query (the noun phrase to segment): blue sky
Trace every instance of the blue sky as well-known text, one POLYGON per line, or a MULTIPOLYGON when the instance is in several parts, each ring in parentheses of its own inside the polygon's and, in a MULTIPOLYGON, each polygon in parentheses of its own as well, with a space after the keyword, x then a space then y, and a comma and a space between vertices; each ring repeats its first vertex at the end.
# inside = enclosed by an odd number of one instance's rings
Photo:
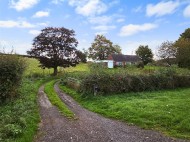
POLYGON ((158 47, 165 40, 174 41, 178 39, 180 34, 186 29, 190 27, 190 0, 112 0, 0 0, 0 50, 4 49, 7 53, 13 48, 18 54, 26 54, 26 51, 30 49, 34 37, 39 34, 40 30, 46 27, 52 26, 53 27, 63 27, 74 30, 77 38, 79 42, 78 49, 89 48, 96 34, 103 34, 115 44, 121 45, 123 54, 134 54, 139 45, 149 45, 155 55, 158 47))

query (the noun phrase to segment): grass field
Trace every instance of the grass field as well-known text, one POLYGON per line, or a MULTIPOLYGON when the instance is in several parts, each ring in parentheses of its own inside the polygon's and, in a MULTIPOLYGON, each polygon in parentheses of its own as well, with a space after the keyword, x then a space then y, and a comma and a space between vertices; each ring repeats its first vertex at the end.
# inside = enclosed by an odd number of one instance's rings
MULTIPOLYGON (((47 68, 43 69, 38 66, 40 65, 39 61, 33 58, 26 58, 27 68, 25 72, 25 75, 28 76, 32 76, 39 75, 39 74, 43 76, 44 75, 51 75, 53 73, 53 69, 52 68, 50 69, 47 68)), ((83 71, 87 71, 89 70, 87 64, 81 63, 76 66, 77 67, 61 68, 59 67, 58 69, 59 73, 64 73, 65 71, 68 72, 83 71)))
MULTIPOLYGON (((146 65, 144 69, 137 68, 134 66, 129 66, 125 68, 118 68, 110 69, 106 69, 106 71, 114 73, 114 72, 123 71, 124 71, 130 74, 144 74, 151 73, 153 71, 157 71, 161 69, 167 69, 167 67, 148 66, 147 67, 146 65)), ((33 75, 33 76, 37 74, 44 75, 49 75, 53 73, 53 69, 47 69, 49 68, 43 69, 42 70, 39 66, 39 61, 33 58, 26 58, 26 62, 28 66, 26 71, 25 74, 26 75, 33 75)), ((89 68, 87 63, 81 63, 76 66, 77 67, 61 68, 59 66, 58 70, 60 74, 64 74, 64 72, 89 72, 89 68)), ((176 67, 173 67, 174 70, 179 74, 190 74, 190 70, 176 67)))
POLYGON ((59 86, 63 91, 69 94, 74 98, 81 104, 86 108, 90 110, 108 117, 121 120, 131 124, 137 125, 143 128, 159 130, 168 135, 175 137, 190 139, 190 89, 180 89, 155 92, 130 93, 116 95, 104 96, 90 96, 86 98, 83 97, 75 91, 69 88, 64 86, 59 86))

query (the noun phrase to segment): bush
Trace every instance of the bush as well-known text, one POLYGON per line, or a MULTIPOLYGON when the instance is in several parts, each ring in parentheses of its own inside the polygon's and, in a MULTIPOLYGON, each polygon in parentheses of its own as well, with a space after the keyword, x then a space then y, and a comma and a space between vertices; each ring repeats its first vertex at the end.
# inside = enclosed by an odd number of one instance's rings
POLYGON ((93 94, 94 92, 94 86, 98 87, 99 94, 103 94, 104 95, 112 93, 136 92, 149 91, 159 90, 166 89, 173 89, 179 87, 190 87, 190 76, 181 76, 177 75, 174 69, 170 68, 163 70, 161 70, 153 74, 145 75, 131 75, 124 73, 119 72, 113 74, 105 72, 97 73, 93 73, 88 76, 82 80, 80 87, 80 91, 84 93, 85 94, 93 94))
POLYGON ((137 68, 144 68, 144 63, 142 62, 138 62, 136 65, 137 68))
POLYGON ((23 58, 15 55, 10 55, 0 54, 0 89, 0 103, 2 103, 9 99, 11 99, 16 96, 18 88, 19 83, 20 84, 23 72, 24 72, 25 67, 25 63, 23 58))

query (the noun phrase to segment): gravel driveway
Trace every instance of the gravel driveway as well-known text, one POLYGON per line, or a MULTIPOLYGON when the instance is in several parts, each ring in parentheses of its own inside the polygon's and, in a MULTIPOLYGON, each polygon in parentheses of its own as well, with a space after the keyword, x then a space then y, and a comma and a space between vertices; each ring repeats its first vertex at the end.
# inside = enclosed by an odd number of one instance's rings
POLYGON ((39 90, 39 104, 40 108, 41 122, 39 127, 39 131, 35 139, 35 142, 186 142, 188 141, 170 138, 158 132, 150 130, 145 130, 140 128, 136 126, 130 126, 125 123, 118 121, 105 118, 95 113, 89 111, 83 108, 75 101, 69 96, 62 92, 59 88, 57 84, 54 87, 55 90, 59 95, 63 102, 67 105, 69 109, 73 111, 77 119, 73 120, 68 119, 62 115, 60 113, 56 107, 52 106, 43 90, 45 89, 43 85, 39 90))

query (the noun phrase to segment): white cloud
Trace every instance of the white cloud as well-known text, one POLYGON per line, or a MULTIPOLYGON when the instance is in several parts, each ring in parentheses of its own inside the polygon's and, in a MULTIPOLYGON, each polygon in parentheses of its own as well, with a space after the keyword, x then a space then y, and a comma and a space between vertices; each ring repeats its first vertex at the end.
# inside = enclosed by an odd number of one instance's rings
POLYGON ((5 28, 15 28, 13 27, 22 28, 32 28, 36 26, 32 24, 25 21, 15 21, 9 20, 7 21, 0 21, 0 27, 5 28))
POLYGON ((107 34, 107 31, 103 31, 99 32, 96 32, 95 35, 103 35, 107 34))
POLYGON ((33 16, 34 18, 47 17, 49 16, 49 12, 47 11, 40 11, 36 12, 33 16))
POLYGON ((188 5, 183 12, 184 17, 188 17, 186 18, 190 17, 190 5, 188 5))
POLYGON ((35 36, 39 35, 41 31, 37 30, 30 30, 29 33, 35 36))
POLYGON ((25 9, 28 9, 32 7, 38 3, 40 1, 38 0, 18 0, 16 3, 15 0, 11 0, 10 5, 10 7, 16 9, 17 11, 21 11, 25 9))
POLYGON ((45 22, 43 23, 39 23, 36 25, 41 26, 48 26, 49 22, 45 22))
POLYGON ((112 21, 112 17, 108 16, 97 16, 95 17, 91 17, 88 19, 90 23, 95 24, 105 24, 103 25, 110 23, 112 21))
POLYGON ((176 8, 180 5, 178 1, 168 1, 166 2, 162 1, 162 2, 155 4, 157 5, 149 4, 147 5, 146 10, 146 15, 150 17, 150 16, 154 16, 154 15, 158 17, 161 16, 171 14, 175 12, 176 8))
POLYGON ((63 0, 52 0, 52 3, 57 5, 65 1, 63 0))
POLYGON ((101 26, 96 26, 91 29, 93 29, 102 31, 106 31, 111 30, 116 28, 116 26, 111 26, 103 25, 99 25, 101 26))
POLYGON ((106 4, 105 4, 100 0, 85 0, 81 1, 77 0, 69 0, 69 5, 76 7, 75 12, 76 10, 76 14, 77 13, 84 16, 91 16, 101 14, 106 11, 107 11, 107 7, 106 4))
POLYGON ((124 18, 120 18, 115 21, 119 23, 126 21, 125 20, 124 18))
POLYGON ((150 30, 155 28, 158 26, 156 24, 148 23, 144 23, 146 24, 138 25, 130 24, 122 27, 119 34, 121 36, 130 36, 136 34, 140 32, 142 32, 150 30))
POLYGON ((131 41, 127 40, 129 41, 125 41, 120 44, 121 47, 123 47, 122 49, 122 53, 125 54, 131 55, 135 55, 135 51, 137 50, 140 45, 148 45, 149 48, 152 49, 153 55, 154 53, 154 58, 156 58, 156 54, 158 46, 162 44, 160 43, 163 43, 164 40, 149 40, 143 41, 145 40, 135 41, 131 41))

